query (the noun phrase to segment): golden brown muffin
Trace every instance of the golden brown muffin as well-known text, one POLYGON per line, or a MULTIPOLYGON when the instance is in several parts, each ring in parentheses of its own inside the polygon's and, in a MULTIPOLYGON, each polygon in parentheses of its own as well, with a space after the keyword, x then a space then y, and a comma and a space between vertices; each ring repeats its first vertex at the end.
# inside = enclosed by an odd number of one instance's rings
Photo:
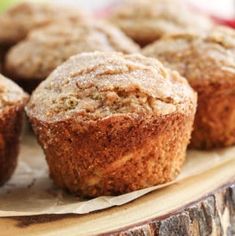
POLYGON ((170 181, 176 177, 180 170, 185 158, 185 153, 192 129, 196 104, 196 95, 185 79, 176 72, 168 71, 156 59, 149 59, 136 54, 126 55, 118 53, 98 52, 94 53, 85 53, 74 56, 54 71, 34 92, 26 109, 28 116, 40 143, 44 150, 50 170, 50 175, 58 186, 83 196, 93 197, 103 195, 116 195, 170 181))
POLYGON ((110 19, 111 22, 120 28, 130 37, 142 46, 144 46, 160 38, 164 35, 171 33, 176 33, 189 31, 190 32, 205 30, 209 29, 212 25, 211 20, 200 14, 195 12, 184 3, 186 2, 179 0, 128 0, 116 8, 114 10, 111 14, 110 19))
POLYGON ((29 37, 11 49, 7 55, 6 62, 5 73, 16 81, 23 82, 24 88, 33 91, 26 86, 30 83, 36 83, 33 88, 48 76, 56 67, 64 62, 71 56, 82 52, 103 51, 119 51, 125 53, 133 53, 139 51, 139 46, 127 37, 118 29, 104 22, 94 23, 75 23, 53 24, 31 33, 29 37))
POLYGON ((77 9, 69 8, 64 6, 60 6, 52 4, 39 3, 27 2, 23 2, 14 6, 5 12, 0 16, 0 45, 4 45, 7 46, 12 45, 16 43, 25 38, 30 31, 34 29, 48 24, 55 21, 67 20, 78 21, 83 20, 86 16, 77 9))
POLYGON ((198 106, 191 143, 191 148, 207 149, 228 146, 235 144, 235 31, 225 28, 215 28, 208 33, 203 35, 183 34, 175 35, 166 37, 147 47, 143 51, 143 55, 155 57, 162 61, 164 65, 179 71, 183 76, 187 78, 192 87, 198 92, 198 106))
POLYGON ((22 125, 22 121, 23 109, 25 104, 27 100, 27 95, 23 92, 24 91, 11 81, 0 75, 0 185, 6 182, 11 176, 16 166, 19 147, 19 138, 22 125))

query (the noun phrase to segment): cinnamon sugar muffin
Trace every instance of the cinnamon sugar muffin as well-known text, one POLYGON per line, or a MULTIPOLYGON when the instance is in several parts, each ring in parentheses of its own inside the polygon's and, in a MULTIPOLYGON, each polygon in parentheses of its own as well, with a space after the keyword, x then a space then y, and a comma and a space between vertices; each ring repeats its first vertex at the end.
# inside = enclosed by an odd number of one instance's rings
POLYGON ((165 65, 180 72, 183 76, 187 78, 192 87, 198 92, 198 106, 191 143, 191 147, 195 148, 206 149, 228 146, 235 144, 235 56, 235 34, 234 30, 223 28, 215 28, 208 33, 200 35, 186 34, 175 35, 166 37, 147 47, 143 51, 144 55, 155 57, 162 61, 165 65))
POLYGON ((18 152, 19 146, 19 139, 22 123, 23 108, 27 100, 27 95, 15 84, 11 81, 0 75, 0 185, 6 182, 11 176, 16 166, 18 152))
POLYGON ((190 32, 205 30, 209 29, 212 25, 212 21, 200 14, 195 12, 190 8, 186 5, 185 1, 177 0, 128 0, 116 8, 114 10, 111 14, 110 19, 111 22, 120 28, 130 37, 142 46, 144 46, 160 38, 164 35, 171 33, 176 33, 189 31, 190 32))
POLYGON ((196 95, 185 79, 176 72, 168 71, 156 59, 149 59, 139 55, 124 55, 119 53, 98 52, 94 53, 85 53, 74 56, 55 70, 34 92, 26 109, 28 116, 40 143, 44 150, 50 170, 50 175, 58 186, 83 196, 93 197, 103 195, 116 195, 170 181, 176 177, 180 170, 185 158, 186 149, 191 133, 196 104, 196 95))
POLYGON ((30 91, 32 87, 28 85, 33 83, 33 88, 43 80, 49 75, 51 71, 61 64, 71 56, 82 52, 103 51, 119 51, 125 53, 133 53, 139 51, 139 47, 130 39, 124 35, 121 31, 114 27, 103 22, 91 23, 75 23, 53 24, 31 33, 29 37, 11 49, 7 55, 6 62, 5 72, 9 77, 22 84, 24 88, 30 91))
POLYGON ((28 2, 23 2, 16 5, 9 9, 0 16, 0 45, 8 46, 16 43, 25 38, 30 31, 34 29, 48 24, 55 21, 67 20, 78 21, 83 20, 85 17, 83 13, 77 9, 69 8, 64 6, 60 6, 53 4, 38 3, 28 2))

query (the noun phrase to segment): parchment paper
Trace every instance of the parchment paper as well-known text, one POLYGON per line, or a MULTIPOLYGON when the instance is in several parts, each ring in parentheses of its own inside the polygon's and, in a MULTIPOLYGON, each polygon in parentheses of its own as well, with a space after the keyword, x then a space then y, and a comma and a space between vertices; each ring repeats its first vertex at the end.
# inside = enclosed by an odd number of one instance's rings
POLYGON ((90 200, 83 200, 78 197, 69 194, 55 187, 48 176, 48 171, 43 152, 36 142, 34 137, 31 134, 24 137, 21 149, 20 159, 15 173, 13 177, 4 187, 0 188, 0 217, 35 215, 44 214, 63 214, 70 213, 83 214, 98 210, 105 209, 114 206, 125 204, 150 192, 174 183, 181 181, 186 178, 200 174, 210 169, 223 164, 235 158, 235 147, 228 148, 209 152, 193 151, 188 152, 187 160, 181 173, 175 181, 170 183, 145 189, 114 197, 101 197, 90 200))

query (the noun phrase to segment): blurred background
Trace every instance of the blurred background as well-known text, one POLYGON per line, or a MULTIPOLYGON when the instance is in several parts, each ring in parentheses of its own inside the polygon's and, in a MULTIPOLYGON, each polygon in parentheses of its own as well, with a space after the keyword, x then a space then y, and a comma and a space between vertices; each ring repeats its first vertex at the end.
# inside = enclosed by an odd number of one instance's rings
MULTIPOLYGON (((234 19, 235 17, 235 0, 185 0, 187 1, 195 7, 205 12, 214 16, 216 16, 228 19, 234 19)), ((61 3, 81 5, 83 8, 91 10, 103 10, 101 9, 107 7, 117 2, 121 0, 68 0, 46 0, 48 1, 61 3)), ((22 1, 20 0, 0 0, 0 11, 2 11, 8 7, 8 6, 17 2, 22 1)), ((36 2, 39 1, 47 1, 45 0, 31 0, 36 2)))

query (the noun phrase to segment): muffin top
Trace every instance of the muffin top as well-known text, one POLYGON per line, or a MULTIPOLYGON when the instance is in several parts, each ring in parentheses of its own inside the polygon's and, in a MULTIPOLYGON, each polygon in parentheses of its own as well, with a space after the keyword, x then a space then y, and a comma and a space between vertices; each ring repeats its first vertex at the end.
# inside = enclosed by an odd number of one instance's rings
POLYGON ((180 0, 129 0, 122 4, 114 10, 109 20, 122 29, 126 34, 132 38, 141 45, 143 46, 152 42, 158 39, 164 35, 169 33, 190 32, 206 30, 212 26, 212 21, 200 14, 196 13, 186 5, 184 1, 180 0))
POLYGON ((0 111, 6 108, 13 106, 26 100, 27 99, 27 95, 24 92, 20 87, 10 80, 6 78, 0 74, 0 111))
POLYGON ((196 95, 188 84, 187 81, 176 72, 165 69, 160 62, 155 59, 147 58, 137 54, 127 55, 115 52, 97 52, 93 53, 84 53, 72 57, 67 61, 56 69, 46 80, 42 82, 34 92, 26 109, 29 116, 43 121, 52 122, 65 120, 73 118, 77 121, 88 121, 101 119, 116 115, 124 115, 133 116, 140 115, 158 116, 165 115, 177 112, 182 113, 190 113, 195 109, 196 95))
POLYGON ((235 31, 231 29, 223 27, 217 27, 205 34, 180 34, 169 36, 167 36, 143 49, 143 54, 147 56, 159 58, 158 59, 166 66, 178 71, 182 75, 187 78, 192 86, 203 86, 207 84, 234 84, 235 80, 235 31))
POLYGON ((94 23, 90 22, 91 23, 75 23, 53 24, 35 31, 30 34, 29 37, 12 48, 6 58, 6 69, 14 78, 35 79, 44 80, 51 72, 51 71, 61 64, 71 56, 82 52, 103 51, 117 51, 125 53, 131 53, 138 52, 139 48, 132 40, 127 37, 118 29, 108 24, 101 22, 94 23))
POLYGON ((27 2, 23 2, 14 6, 5 12, 0 16, 0 44, 5 45, 11 45, 16 43, 25 38, 30 31, 34 29, 48 24, 52 22, 65 19, 75 21, 79 21, 86 17, 77 9, 69 8, 64 6, 60 6, 51 4, 39 3, 27 2))

